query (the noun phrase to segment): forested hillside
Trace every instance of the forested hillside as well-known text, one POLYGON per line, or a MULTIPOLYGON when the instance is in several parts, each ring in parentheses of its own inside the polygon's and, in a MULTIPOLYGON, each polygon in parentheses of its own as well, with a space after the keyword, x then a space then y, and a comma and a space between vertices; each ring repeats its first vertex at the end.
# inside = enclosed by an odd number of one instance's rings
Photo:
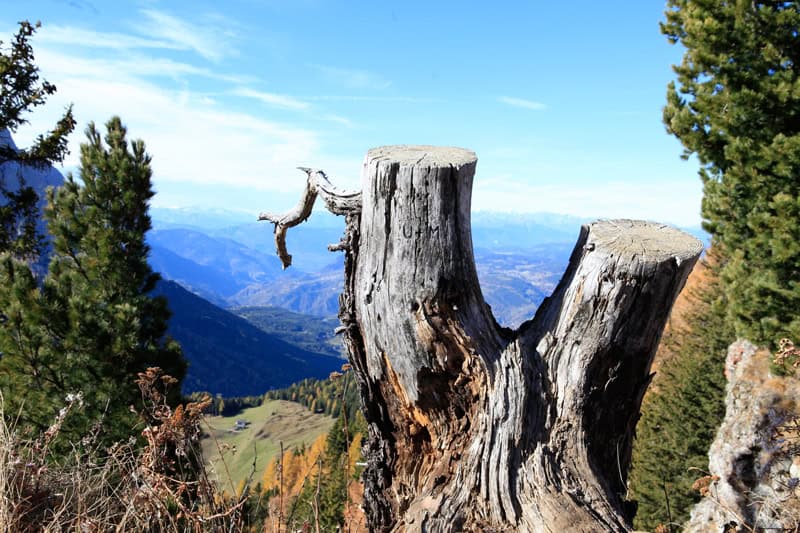
POLYGON ((692 506, 700 500, 701 494, 693 487, 695 482, 708 467, 708 448, 725 413, 724 402, 725 383, 724 360, 732 330, 726 324, 714 299, 719 289, 713 263, 716 259, 714 253, 696 266, 676 304, 667 329, 661 341, 655 362, 655 376, 642 406, 642 416, 638 425, 629 483, 629 497, 637 502, 636 525, 650 531, 660 524, 680 524, 687 520, 692 506))
POLYGON ((169 334, 181 344, 189 365, 183 388, 184 393, 201 391, 228 396, 261 395, 268 389, 284 387, 308 377, 325 378, 332 372, 340 369, 342 362, 339 356, 310 351, 289 343, 265 332, 246 320, 198 297, 174 282, 162 280, 155 293, 165 297, 172 311, 169 321, 169 334))
POLYGON ((272 307, 241 307, 230 309, 233 313, 244 318, 266 332, 279 337, 288 342, 306 350, 336 357, 346 357, 340 338, 334 334, 340 324, 337 318, 320 318, 292 312, 282 308, 272 307))

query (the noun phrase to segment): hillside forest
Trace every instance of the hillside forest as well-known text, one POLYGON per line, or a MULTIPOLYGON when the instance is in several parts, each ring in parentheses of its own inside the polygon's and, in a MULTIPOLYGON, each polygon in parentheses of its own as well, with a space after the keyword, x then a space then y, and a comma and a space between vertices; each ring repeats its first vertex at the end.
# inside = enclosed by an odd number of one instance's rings
MULTIPOLYGON (((420 424, 388 429, 379 422, 400 409, 366 381, 346 312, 351 254, 329 260, 323 245, 341 239, 342 227, 316 215, 294 245, 309 252, 310 271, 295 269, 276 282, 282 263, 271 253, 273 233, 264 223, 202 227, 181 219, 179 213, 149 209, 154 196, 152 158, 143 140, 130 138, 122 117, 86 127, 77 169, 62 178, 54 166, 64 161, 76 121, 71 106, 29 146, 18 148, 12 137, 58 89, 40 76, 33 47, 39 25, 24 21, 0 45, 0 529, 7 531, 377 531, 414 530, 403 518, 403 494, 390 506, 384 494, 408 489, 388 472, 407 457, 432 502, 447 475, 425 481, 426 457, 437 457, 433 445, 387 452, 397 442, 417 443, 429 424, 424 397, 405 400, 420 424)), ((629 431, 631 450, 617 453, 611 500, 622 519, 619 531, 800 531, 800 305, 800 5, 796 2, 712 2, 668 0, 660 32, 684 53, 666 90, 662 124, 683 146, 682 157, 697 164, 703 188, 701 236, 710 240, 671 310, 639 398, 641 406, 629 431)), ((572 250, 570 226, 562 221, 526 223, 476 216, 472 224, 478 275, 502 336, 518 331, 557 287, 572 250), (507 252, 530 235, 532 245, 507 252)), ((503 521, 438 523, 435 511, 427 509, 430 531, 521 531, 524 501, 504 504, 503 521)), ((535 530, 569 530, 567 516, 535 530)), ((402 368, 385 379, 395 391, 402 391, 402 368)), ((435 381, 430 405, 452 385, 435 381)), ((469 410, 459 404, 441 420, 469 410)), ((584 495, 579 489, 570 495, 580 508, 584 495)))

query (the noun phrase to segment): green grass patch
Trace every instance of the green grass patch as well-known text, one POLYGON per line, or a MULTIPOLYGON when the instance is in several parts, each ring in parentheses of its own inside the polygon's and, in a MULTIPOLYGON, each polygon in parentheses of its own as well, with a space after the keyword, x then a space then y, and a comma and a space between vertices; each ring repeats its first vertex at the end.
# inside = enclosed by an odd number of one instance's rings
POLYGON ((309 447, 319 435, 328 432, 335 421, 329 416, 313 413, 298 403, 280 400, 270 400, 258 407, 249 408, 231 416, 217 416, 207 417, 206 435, 201 439, 201 447, 207 465, 216 476, 222 489, 228 492, 233 492, 241 481, 253 475, 253 484, 257 483, 270 460, 280 452, 280 441, 286 449, 304 445, 309 447), (237 420, 245 421, 250 424, 242 430, 233 430, 237 420))

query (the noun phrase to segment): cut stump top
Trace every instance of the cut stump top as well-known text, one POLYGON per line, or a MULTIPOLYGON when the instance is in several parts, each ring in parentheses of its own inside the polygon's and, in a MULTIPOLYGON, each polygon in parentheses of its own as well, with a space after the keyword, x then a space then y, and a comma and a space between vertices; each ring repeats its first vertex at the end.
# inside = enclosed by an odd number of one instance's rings
POLYGON ((372 161, 394 163, 404 166, 443 167, 452 166, 457 168, 477 161, 477 157, 474 152, 462 148, 421 145, 392 145, 374 148, 368 151, 367 160, 372 161))
POLYGON ((693 236, 685 232, 664 224, 639 220, 618 219, 595 221, 591 226, 591 232, 588 245, 594 244, 597 248, 609 251, 628 261, 636 260, 641 263, 660 263, 673 256, 678 263, 693 259, 702 252, 703 243, 693 236))

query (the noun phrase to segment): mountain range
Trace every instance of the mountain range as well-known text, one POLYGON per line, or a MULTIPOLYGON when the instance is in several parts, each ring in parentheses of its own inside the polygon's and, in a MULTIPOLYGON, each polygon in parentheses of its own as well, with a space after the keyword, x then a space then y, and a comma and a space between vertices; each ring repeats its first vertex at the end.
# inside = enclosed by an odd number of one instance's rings
MULTIPOLYGON (((156 291, 166 297, 173 313, 168 331, 182 345, 190 366, 184 385, 185 393, 201 390, 224 395, 253 395, 309 377, 326 377, 341 366, 341 347, 333 337, 343 279, 343 255, 328 253, 327 244, 338 242, 343 232, 343 220, 323 211, 315 212, 307 222, 291 231, 287 242, 295 264, 284 271, 274 252, 272 225, 255 222, 255 214, 223 209, 181 208, 151 208, 153 228, 146 237, 151 248, 150 265, 165 278, 156 291)), ((563 272, 581 224, 588 220, 556 214, 515 214, 474 212, 472 222, 476 264, 483 294, 499 322, 511 328, 532 317, 541 301, 553 290, 563 272)), ((21 179, 35 188, 43 200, 46 187, 61 185, 63 176, 53 168, 23 170, 9 162, 0 168, 2 182, 13 191, 21 179)), ((13 140, 6 134, 0 141, 13 147, 13 140)), ((704 238, 699 229, 688 230, 704 238)))
MULTIPOLYGON (((243 222, 239 212, 226 213, 216 210, 206 216, 190 210, 154 210, 154 229, 148 236, 152 248, 151 263, 166 278, 176 281, 186 288, 223 307, 277 307, 316 317, 336 316, 343 280, 342 255, 329 253, 326 245, 339 241, 343 230, 343 221, 331 215, 315 214, 308 223, 293 229, 288 236, 288 247, 294 258, 293 266, 283 271, 274 252, 272 225, 265 223, 243 222), (235 224, 228 227, 210 227, 209 220, 235 224), (203 226, 192 225, 196 220, 203 220, 203 226)), ((536 308, 556 285, 566 265, 573 243, 584 220, 573 217, 549 214, 519 215, 475 213, 473 225, 476 263, 484 296, 500 322, 513 327, 532 316, 536 308)))
MULTIPOLYGON (((343 230, 343 220, 323 212, 314 214, 308 222, 291 230, 287 239, 294 261, 289 269, 283 270, 275 254, 272 224, 252 222, 255 217, 236 211, 162 208, 153 210, 154 226, 148 237, 152 250, 150 262, 165 277, 216 305, 218 315, 226 310, 250 321, 266 335, 276 336, 302 350, 319 355, 337 356, 341 348, 333 338, 343 277, 343 255, 328 252, 327 245, 338 241, 343 230)), ((477 270, 484 297, 501 325, 514 327, 533 317, 538 306, 554 289, 563 273, 583 219, 546 213, 527 215, 479 212, 473 215, 473 238, 477 270)), ((229 367, 219 376, 205 373, 204 366, 218 358, 204 359, 214 343, 207 339, 200 343, 198 336, 209 335, 208 327, 194 316, 203 305, 181 305, 187 297, 177 298, 177 287, 173 286, 173 294, 168 295, 177 319, 191 322, 173 333, 182 342, 193 365, 186 387, 190 390, 202 386, 208 388, 227 373, 238 375, 237 361, 260 358, 255 367, 264 363, 259 348, 242 348, 244 356, 229 357, 229 367)), ((326 375, 332 365, 304 354, 305 360, 322 364, 316 370, 307 365, 308 376, 326 375)), ((236 389, 239 395, 246 389, 222 384, 220 391, 236 389)), ((700 228, 689 228, 690 232, 707 241, 700 228)), ((251 341, 267 346, 267 341, 250 336, 251 341)))
MULTIPOLYGON (((285 387, 308 377, 324 378, 342 366, 340 349, 333 338, 334 324, 282 311, 249 308, 246 312, 263 326, 259 328, 244 318, 221 308, 217 304, 227 305, 225 299, 252 285, 274 279, 283 272, 277 258, 221 237, 211 237, 199 231, 176 229, 177 235, 167 229, 161 232, 151 232, 149 238, 153 251, 149 259, 155 271, 168 267, 171 276, 183 280, 192 291, 171 280, 160 281, 155 293, 167 297, 172 314, 168 331, 182 346, 190 367, 183 385, 184 392, 204 391, 227 396, 260 395, 269 389, 285 387)), ((41 212, 46 204, 46 188, 59 186, 65 182, 60 172, 50 165, 35 166, 6 161, 0 167, 0 183, 6 191, 16 191, 21 186, 31 186, 39 197, 38 206, 41 212)), ((231 221, 230 212, 222 212, 215 218, 205 211, 198 214, 182 213, 199 221, 214 222, 231 221)), ((50 252, 49 245, 33 267, 41 276, 46 272, 50 252)), ((7 130, 0 129, 0 146, 17 149, 7 130)), ((40 234, 47 235, 45 220, 41 217, 38 227, 40 234)))

